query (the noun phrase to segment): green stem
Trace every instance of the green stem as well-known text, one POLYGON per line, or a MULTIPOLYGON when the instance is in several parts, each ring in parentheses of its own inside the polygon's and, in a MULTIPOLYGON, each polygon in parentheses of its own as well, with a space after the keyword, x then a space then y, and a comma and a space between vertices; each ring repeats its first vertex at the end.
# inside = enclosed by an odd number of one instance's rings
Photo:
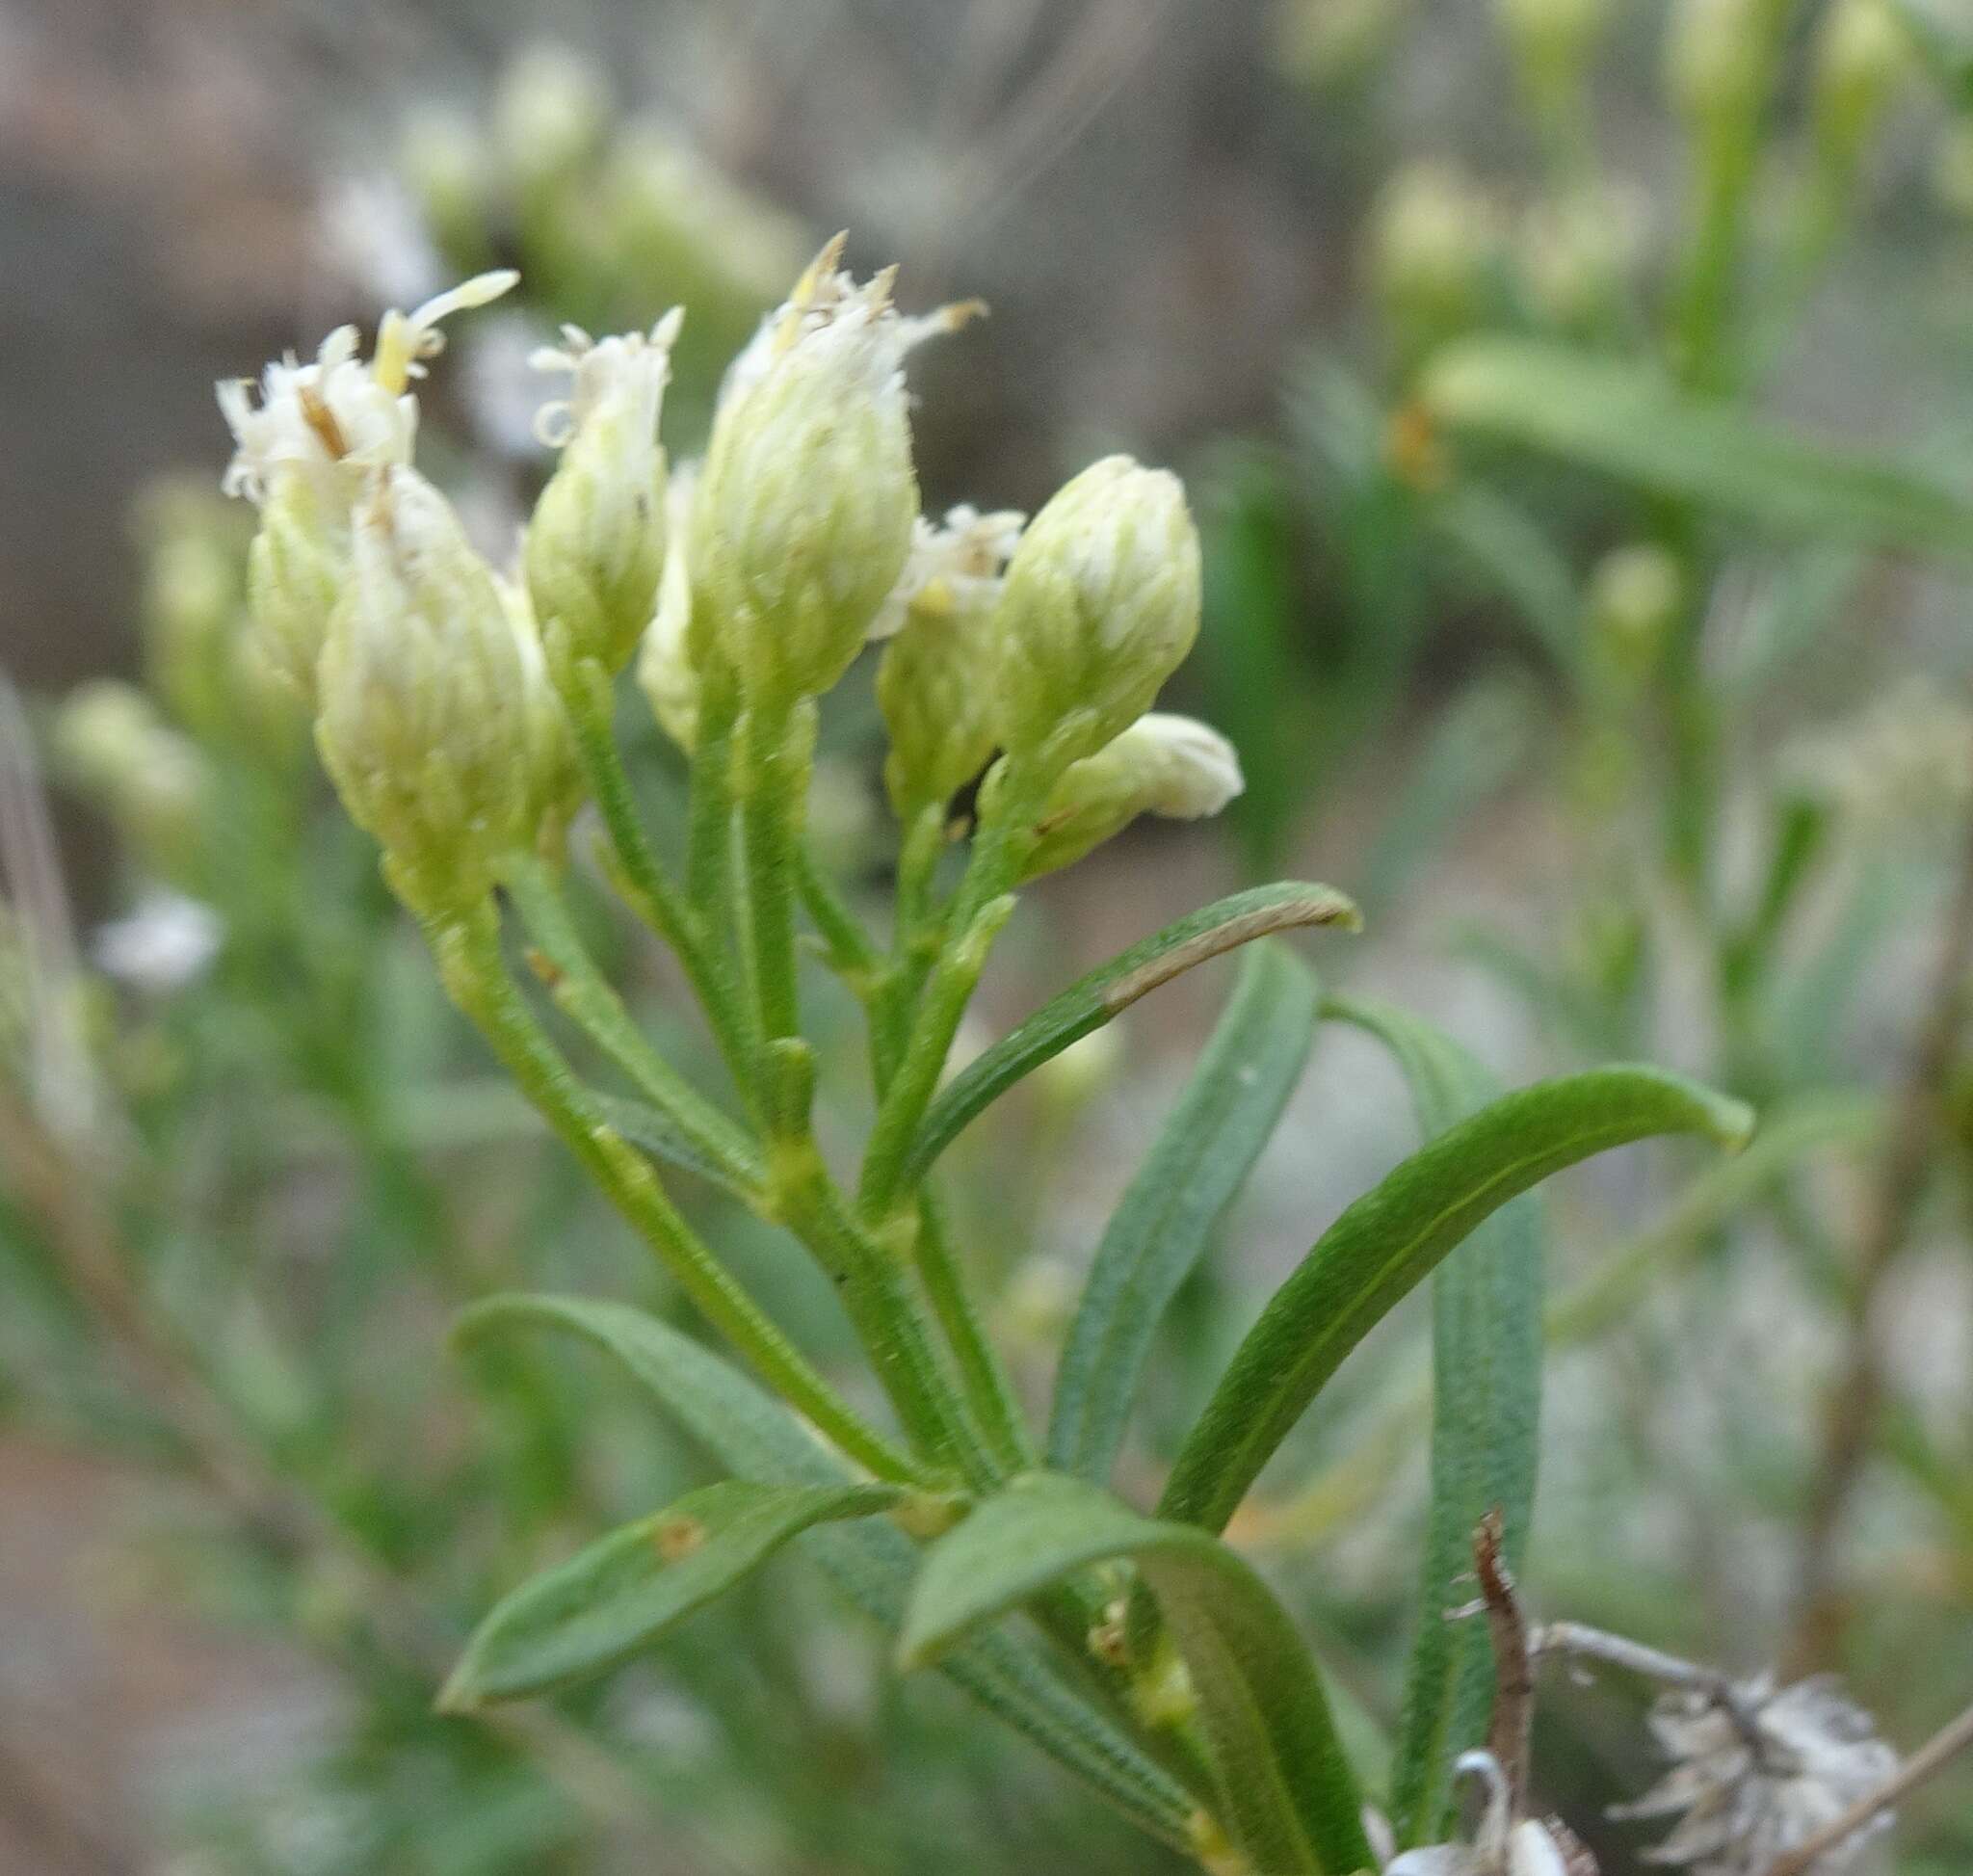
POLYGON ((982 817, 965 877, 958 889, 946 926, 947 939, 931 970, 894 1073, 882 1096, 864 1162, 857 1204, 866 1219, 881 1219, 897 1200, 912 1141, 944 1069, 951 1045, 996 937, 1014 907, 1011 891, 1032 841, 1033 793, 1017 771, 1004 774, 995 810, 982 817))
POLYGON ((699 1309, 773 1388, 844 1452, 881 1478, 937 1489, 943 1478, 897 1449, 871 1428, 807 1361, 721 1264, 669 1201, 652 1168, 612 1127, 553 1047, 513 982, 502 955, 497 912, 488 901, 466 913, 427 921, 427 934, 447 992, 479 1028, 521 1089, 699 1309))
POLYGON ((768 1041, 799 1035, 800 1017, 795 940, 799 832, 815 741, 817 711, 812 698, 784 702, 772 699, 754 699, 744 717, 745 773, 741 798, 750 943, 759 1028, 768 1041))
POLYGON ((804 844, 797 854, 799 895, 823 940, 831 969, 864 1001, 870 997, 883 969, 883 958, 859 919, 804 844))
POLYGON ((764 1198, 765 1168, 757 1148, 741 1127, 712 1104, 654 1047, 594 963, 576 929, 560 882, 545 862, 530 856, 510 864, 506 881, 508 891, 553 976, 547 988, 558 1008, 581 1028, 725 1176, 729 1185, 751 1203, 764 1198))
POLYGON ((1007 1368, 974 1307, 952 1249, 942 1204, 928 1186, 919 1195, 918 1227, 914 1242, 916 1265, 929 1301, 958 1365, 966 1403, 1002 1468, 1013 1471, 1031 1469, 1041 1462, 1007 1368))
POLYGON ((751 1090, 752 1042, 723 948, 708 942, 693 908, 661 864, 645 832, 613 731, 614 692, 607 671, 594 659, 581 659, 574 664, 562 694, 585 775, 602 816, 626 901, 677 954, 739 1087, 751 1090))

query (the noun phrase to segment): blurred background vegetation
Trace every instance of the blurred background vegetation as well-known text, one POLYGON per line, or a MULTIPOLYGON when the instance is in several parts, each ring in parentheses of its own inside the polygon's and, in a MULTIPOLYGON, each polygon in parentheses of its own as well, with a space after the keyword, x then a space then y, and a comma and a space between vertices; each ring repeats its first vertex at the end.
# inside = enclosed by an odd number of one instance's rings
MULTIPOLYGON (((1669 1062, 1758 1102, 1762 1136, 1723 1172, 1670 1148, 1631 1150, 1563 1184, 1552 1204, 1550 1394, 1531 1594, 1539 1606, 1738 1668, 1838 1666, 1896 1740, 1912 1745, 1973 1688, 1973 1271, 1965 1255, 1973 1067, 1960 1010, 1973 943, 1969 366, 1973 36, 1928 0, 832 0, 559 8, 388 1, 13 0, 0 13, 0 654, 28 705, 6 707, 0 997, 0 1867, 38 1871, 378 1872, 1147 1869, 1144 1847, 938 1688, 886 1680, 876 1643, 792 1565, 604 1689, 495 1725, 434 1717, 430 1692, 471 1617, 525 1572, 699 1474, 608 1377, 559 1352, 451 1360, 444 1329, 460 1303, 508 1283, 623 1293, 680 1313, 447 1014, 358 837, 324 808, 299 723, 230 660, 248 516, 216 493, 226 444, 210 383, 487 264, 519 265, 524 288, 439 364, 429 460, 496 545, 540 469, 520 359, 563 319, 609 330, 691 306, 667 436, 688 456, 723 364, 824 234, 848 225, 858 266, 900 260, 907 306, 978 293, 994 315, 913 371, 925 506, 1033 507, 1066 468, 1114 446, 1182 469, 1207 529, 1208 624, 1183 696, 1240 746, 1249 794, 1223 825, 1139 831, 1039 892, 985 998, 995 1024, 1215 889, 1276 870, 1334 881, 1363 900, 1372 932, 1333 971, 1433 1013, 1510 1081, 1618 1054, 1669 1062)), ((1302 1609, 1373 1752, 1391 1723, 1423 1503, 1427 1324, 1412 1308, 1373 1339, 1234 1529, 1302 1609)), ((1214 979, 1077 1050, 955 1154, 1003 1334, 1037 1387, 1090 1253, 1224 991, 1214 979)), ((1338 1202, 1411 1145, 1402 1090, 1347 1036, 1325 1046, 1171 1333, 1127 1489, 1150 1484, 1221 1357, 1338 1202)), ((1602 1810, 1645 1780, 1630 1689, 1552 1687, 1539 1752, 1543 1794, 1620 1871, 1637 1851, 1602 1810)), ((833 857, 872 885, 888 865, 867 682, 828 726, 833 857)), ((824 1360, 838 1330, 824 1296, 708 1188, 682 1196, 824 1360)), ((1901 1868, 1959 1871, 1973 1854, 1966 1788, 1914 1806, 1901 1868)), ((600 930, 653 1024, 677 1026, 663 962, 600 930)), ((655 800, 676 782, 647 729, 643 776, 655 800)))

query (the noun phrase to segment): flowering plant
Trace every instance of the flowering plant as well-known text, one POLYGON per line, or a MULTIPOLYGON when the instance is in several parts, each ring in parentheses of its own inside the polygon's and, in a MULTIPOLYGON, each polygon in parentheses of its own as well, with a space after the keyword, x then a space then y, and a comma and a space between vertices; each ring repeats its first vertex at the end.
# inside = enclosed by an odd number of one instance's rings
POLYGON ((1751 1125, 1740 1105, 1652 1069, 1605 1068, 1502 1096, 1463 1051, 1403 1012, 1325 994, 1278 935, 1356 921, 1333 888, 1291 883, 1242 891, 1175 923, 1083 977, 954 1075, 953 1040, 1023 883, 1078 859, 1144 812, 1210 814, 1239 791, 1238 758, 1214 730, 1151 708, 1198 630, 1199 547, 1177 479, 1114 456, 1074 476, 1036 515, 919 513, 903 371, 908 350, 977 309, 902 315, 889 273, 857 282, 829 245, 728 370, 702 462, 670 473, 656 432, 675 312, 644 335, 569 341, 540 359, 575 383, 546 419, 563 451, 508 572, 487 562, 414 460, 411 379, 437 348, 436 320, 509 284, 487 276, 382 329, 371 362, 339 333, 312 365, 272 367, 261 401, 222 393, 240 446, 228 480, 263 508, 253 560, 256 634, 313 708, 324 761, 428 940, 443 982, 530 1100, 740 1361, 738 1367, 641 1310, 585 1296, 492 1296, 467 1311, 467 1339, 555 1327, 608 1352, 732 1474, 625 1525, 512 1592, 484 1620, 444 1689, 446 1706, 472 1712, 566 1685, 626 1660, 798 1538, 856 1603, 894 1630, 901 1666, 935 1664, 1151 1833, 1222 1873, 1561 1866, 1562 1838, 1526 1813, 1521 1768, 1495 1739, 1513 1651, 1442 1618, 1486 1519, 1501 1574, 1526 1539, 1539 1390, 1539 1221, 1524 1195, 1550 1173, 1626 1140, 1686 1132, 1735 1144, 1751 1125), (1221 1535, 1274 1450, 1379 1318, 1434 1271, 1442 1394, 1434 1428, 1434 1500, 1404 1734, 1386 1789, 1373 1792, 1340 1741, 1325 1674, 1270 1589, 1221 1535), (937 1159, 960 1132, 1018 1081, 1171 978, 1242 946, 1248 959, 1221 1027, 1103 1241, 1065 1344, 1045 1432, 1037 1432, 986 1324, 937 1189, 937 1159), (1349 1021, 1383 1041, 1410 1079, 1426 1144, 1327 1229, 1233 1353, 1147 1515, 1109 1490, 1160 1319, 1276 1123, 1320 1020, 1349 1021), (874 638, 899 844, 890 940, 874 938, 804 837, 820 703, 874 638), (668 1167, 711 1180, 800 1245, 832 1281, 886 1415, 818 1368, 692 1226, 667 1189, 668 1167), (568 837, 593 808, 602 877, 675 957, 725 1070, 723 1096, 698 1088, 639 1026, 587 945, 568 837), (818 1049, 803 1021, 802 929, 864 1008, 874 1118, 854 1169, 832 1165, 817 1140, 818 1049), (689 766, 689 795, 673 839, 653 838, 616 731, 620 677, 630 667, 689 766), (1456 1772, 1486 1748, 1498 1812, 1472 1849, 1448 1844, 1456 1772), (595 1086, 522 985, 509 927, 547 999, 631 1092, 595 1086))

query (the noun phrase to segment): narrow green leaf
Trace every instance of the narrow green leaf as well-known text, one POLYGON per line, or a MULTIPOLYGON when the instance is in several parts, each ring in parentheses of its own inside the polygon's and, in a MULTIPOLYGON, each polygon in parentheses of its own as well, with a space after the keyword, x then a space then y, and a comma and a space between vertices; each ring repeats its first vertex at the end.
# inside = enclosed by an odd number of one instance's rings
MULTIPOLYGON (((1545 1225, 1538 1194, 1530 1192, 1498 1208, 1439 1264, 1433 1277, 1433 1414, 1430 1509, 1414 1637, 1407 1667, 1400 1741, 1392 1774, 1391 1816, 1401 1845, 1442 1840, 1453 1809, 1452 1767, 1460 1754, 1486 1744, 1493 1694, 1492 1656, 1484 1624, 1448 1622, 1446 1612, 1467 1599, 1472 1532, 1489 1510, 1503 1514, 1510 1565, 1519 1568, 1532 1514, 1539 1449, 1545 1225)), ((1409 1087, 1421 1135, 1431 1140, 1483 1109, 1502 1092, 1493 1076, 1472 1055, 1431 1024, 1388 1006, 1335 1002, 1330 1012, 1377 1036, 1391 1049, 1409 1087)))
POLYGON ((1376 1865, 1362 1831, 1360 1798, 1336 1738, 1326 1695, 1307 1649, 1282 1607, 1249 1565, 1218 1540, 1191 1526, 1145 1519, 1094 1485, 1059 1474, 1027 1474, 986 1502, 931 1548, 913 1590, 898 1646, 905 1666, 919 1665, 991 1619, 1010 1612, 1063 1576, 1113 1559, 1131 1558, 1151 1587, 1191 1678, 1234 1834, 1252 1868, 1272 1876, 1345 1876, 1376 1865))
POLYGON ((1094 1258, 1057 1374, 1047 1450, 1050 1466, 1099 1483, 1106 1482, 1124 1435, 1158 1325, 1276 1126, 1306 1061, 1320 998, 1315 978, 1286 948, 1269 941, 1249 951, 1233 996, 1189 1082, 1118 1208, 1094 1258))
POLYGON ((757 1198, 766 1176, 757 1152, 743 1141, 728 1157, 719 1157, 692 1138, 671 1117, 650 1102, 591 1090, 588 1097, 623 1139, 667 1163, 695 1174, 750 1202, 757 1198))
MULTIPOLYGON (((728 1362, 659 1319, 625 1305, 572 1296, 505 1295, 488 1298, 462 1312, 454 1338, 468 1345, 484 1334, 515 1326, 544 1326, 572 1333, 611 1356, 703 1447, 733 1472, 834 1488, 854 1483, 847 1467, 782 1407, 728 1362)), ((1181 1846, 1195 1801, 1112 1720, 1087 1704, 1039 1648, 1020 1637, 993 1634, 957 1652, 941 1664, 946 1675, 983 1705, 1044 1751, 1153 1836, 1181 1846)), ((919 1556, 904 1534, 886 1522, 816 1528, 802 1544, 850 1601, 885 1628, 896 1628, 919 1556)))
POLYGON ((1973 552, 1973 502, 1964 490, 1888 462, 1833 450, 1751 418, 1734 406, 1683 392, 1655 368, 1539 341, 1487 337, 1457 342, 1426 367, 1419 393, 1426 410, 1450 429, 1504 438, 1666 493, 1704 504, 1782 533, 1910 548, 1960 558, 1973 552))
POLYGON ((889 1485, 805 1486, 729 1480, 686 1494, 665 1510, 616 1530, 557 1567, 539 1573, 503 1599, 479 1625, 438 1701, 441 1710, 464 1711, 491 1702, 549 1691, 620 1663, 650 1645, 677 1623, 722 1595, 793 1538, 822 1522, 866 1517, 891 1508, 904 1494, 889 1485))
POLYGON ((974 1061, 944 1089, 931 1106, 907 1162, 903 1182, 919 1181, 954 1138, 1010 1087, 1077 1041, 1107 1023, 1139 998, 1195 966, 1272 933, 1304 927, 1336 926, 1353 931, 1359 928, 1358 911, 1348 897, 1325 885, 1282 882, 1231 895, 1173 923, 1079 979, 974 1061))
POLYGON ((1615 1066, 1546 1081, 1505 1097, 1417 1151, 1342 1213, 1274 1297, 1239 1348, 1179 1455, 1161 1505, 1162 1515, 1221 1530, 1265 1463, 1351 1349, 1444 1256, 1498 1208, 1558 1170, 1616 1146, 1657 1134, 1691 1132, 1737 1147, 1750 1132, 1752 1118, 1746 1106, 1663 1070, 1615 1066))

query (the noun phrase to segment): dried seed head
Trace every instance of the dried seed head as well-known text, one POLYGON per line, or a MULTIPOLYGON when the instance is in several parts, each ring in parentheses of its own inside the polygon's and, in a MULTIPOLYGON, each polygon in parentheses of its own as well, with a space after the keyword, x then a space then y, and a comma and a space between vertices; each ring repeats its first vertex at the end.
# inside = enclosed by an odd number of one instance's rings
MULTIPOLYGON (((1737 1684, 1726 1699, 1697 1690, 1667 1694, 1652 1711, 1651 1730, 1672 1765, 1653 1790, 1612 1814, 1631 1818, 1677 1817, 1670 1836, 1647 1853, 1650 1862, 1688 1866, 1695 1876, 1762 1876, 1772 1863, 1842 1814, 1854 1802, 1874 1790, 1897 1768, 1896 1753, 1876 1735, 1873 1719, 1823 1678, 1776 1690, 1766 1677, 1737 1684)), ((1890 1820, 1886 1813, 1817 1862, 1815 1876, 1852 1876, 1867 1867, 1890 1820)))
POLYGON ((1095 754, 1074 763, 1059 778, 1039 824, 1039 839, 1023 873, 1031 879, 1074 862, 1145 812, 1181 820, 1216 815, 1243 791, 1244 782, 1236 752, 1225 738, 1200 722, 1182 716, 1153 712, 1140 718, 1095 754))
POLYGON ((539 369, 569 372, 574 382, 569 401, 544 406, 537 425, 542 440, 563 447, 561 463, 543 490, 526 531, 522 564, 535 614, 550 633, 559 655, 596 657, 613 674, 628 660, 652 614, 665 558, 667 533, 666 466, 657 435, 672 345, 683 319, 675 308, 647 334, 632 333, 593 341, 577 328, 565 329, 566 346, 539 350, 530 361, 539 369))
POLYGON ((1104 748, 1145 712, 1196 640, 1200 615, 1199 540, 1180 482, 1170 471, 1145 469, 1126 456, 1112 456, 1083 470, 1049 500, 1012 554, 998 615, 1001 663, 993 696, 999 743, 1047 779, 1104 748))

